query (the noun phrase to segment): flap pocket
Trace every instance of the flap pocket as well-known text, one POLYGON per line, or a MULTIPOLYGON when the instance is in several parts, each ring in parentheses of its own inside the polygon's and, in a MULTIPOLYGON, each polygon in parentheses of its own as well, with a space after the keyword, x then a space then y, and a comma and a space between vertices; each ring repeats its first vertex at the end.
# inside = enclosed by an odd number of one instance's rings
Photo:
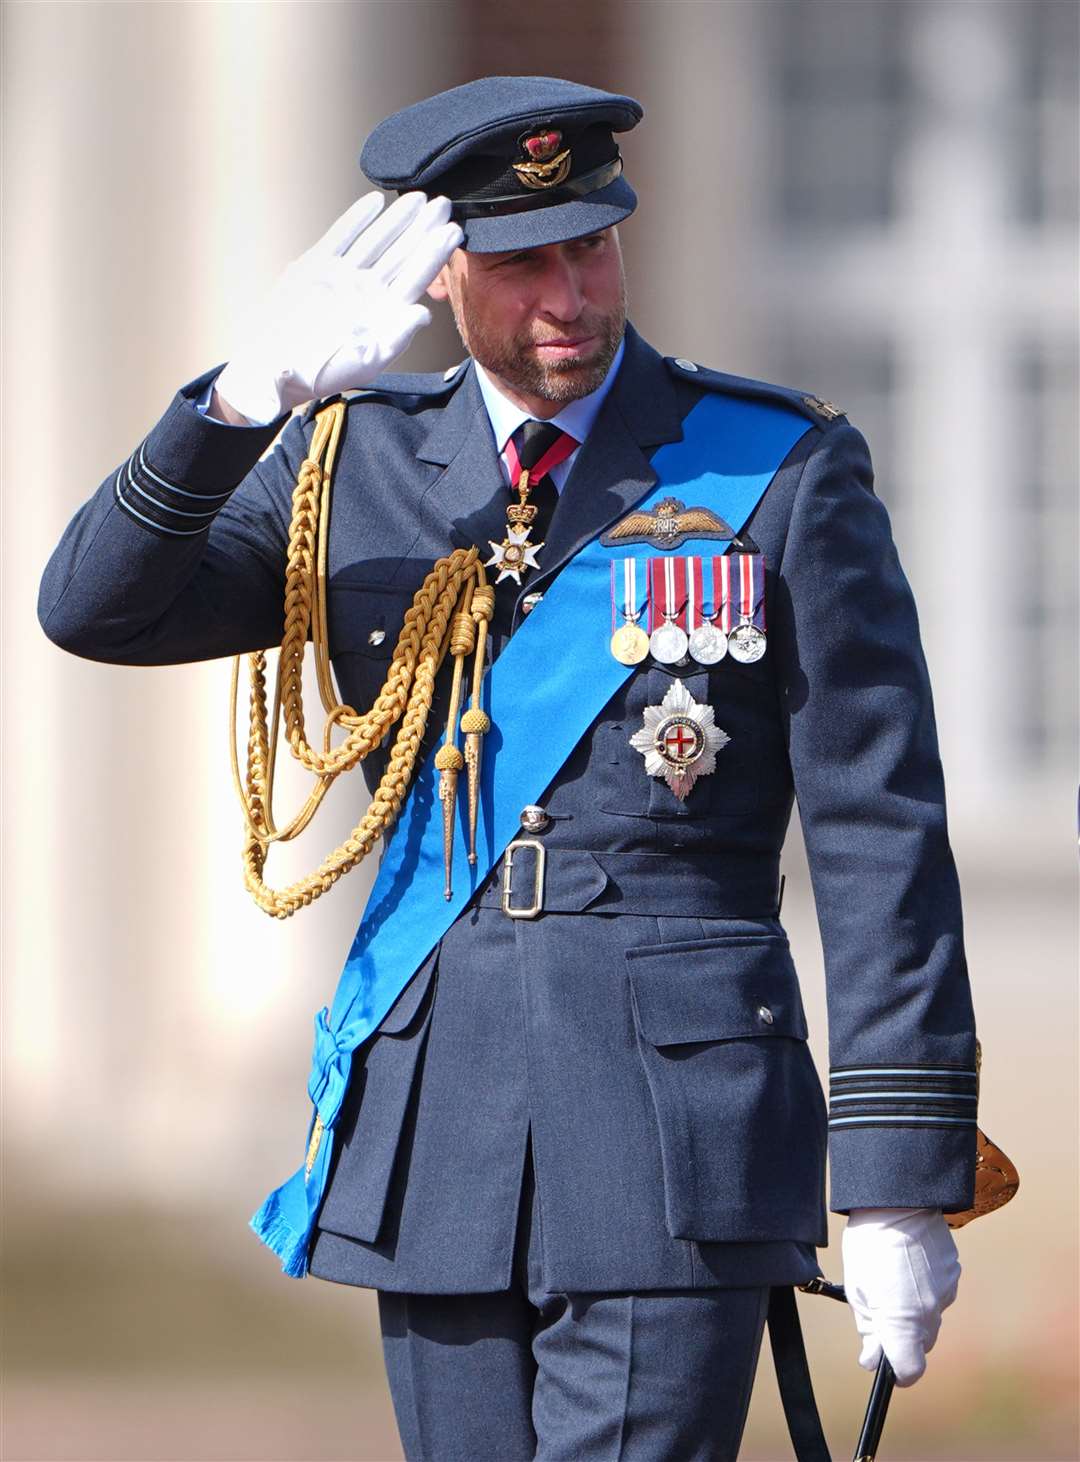
POLYGON ((405 1032, 419 1008, 430 985, 439 950, 437 945, 411 978, 377 1029, 380 1035, 387 1034, 393 1035, 405 1032))
POLYGON ((406 613, 413 603, 414 593, 401 585, 348 583, 335 580, 331 585, 328 604, 330 639, 334 654, 358 653, 375 662, 384 662, 389 660, 396 646, 406 613))
POLYGON ((797 979, 787 939, 780 935, 752 935, 659 945, 627 950, 626 959, 638 1026, 643 1037, 655 1046, 760 1036, 783 1036, 806 1040, 807 1030, 797 979))

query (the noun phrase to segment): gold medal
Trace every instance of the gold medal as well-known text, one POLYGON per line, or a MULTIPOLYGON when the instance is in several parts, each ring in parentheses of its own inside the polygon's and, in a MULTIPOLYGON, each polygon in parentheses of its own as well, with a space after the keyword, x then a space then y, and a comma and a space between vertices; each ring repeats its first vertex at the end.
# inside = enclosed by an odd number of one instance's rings
POLYGON ((650 650, 649 636, 635 623, 628 622, 623 625, 612 635, 610 643, 611 652, 616 660, 625 665, 633 665, 641 663, 648 655, 650 650))
POLYGON ((626 558, 618 567, 613 559, 611 566, 612 608, 614 612, 617 597, 621 595, 621 611, 624 622, 611 636, 610 647, 613 657, 622 665, 637 665, 648 657, 650 645, 649 636, 637 623, 646 606, 639 604, 637 564, 633 558, 626 558))

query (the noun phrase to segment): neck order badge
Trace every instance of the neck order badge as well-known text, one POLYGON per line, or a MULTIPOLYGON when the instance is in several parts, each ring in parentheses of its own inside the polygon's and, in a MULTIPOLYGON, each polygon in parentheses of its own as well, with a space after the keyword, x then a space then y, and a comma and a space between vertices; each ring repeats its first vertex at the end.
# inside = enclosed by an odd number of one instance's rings
MULTIPOLYGON (((434 752, 421 769, 388 845, 330 1009, 316 1015, 313 1065, 308 1087, 314 1107, 307 1162, 265 1201, 252 1220, 253 1230, 280 1256, 285 1273, 299 1278, 306 1274, 310 1241, 329 1171, 333 1129, 347 1087, 352 1053, 375 1030, 417 968, 462 911, 518 830, 518 809, 539 799, 589 726, 634 668, 614 659, 600 606, 608 603, 612 558, 622 552, 596 539, 570 560, 484 678, 485 706, 499 739, 498 749, 485 757, 481 785, 482 834, 469 888, 460 886, 447 901, 434 752), (571 625, 576 649, 571 665, 562 652, 571 625), (530 732, 539 723, 548 729, 541 745, 530 732), (547 666, 544 677, 534 675, 538 662, 547 666)), ((811 427, 804 416, 780 406, 708 394, 685 417, 683 440, 660 448, 651 462, 660 480, 641 506, 645 511, 677 490, 686 501, 703 504, 738 531, 751 515, 790 449, 811 427)), ((455 831, 458 868, 466 862, 466 828, 459 818, 455 831)), ((704 540, 683 545, 683 553, 711 553, 712 545, 704 540)))

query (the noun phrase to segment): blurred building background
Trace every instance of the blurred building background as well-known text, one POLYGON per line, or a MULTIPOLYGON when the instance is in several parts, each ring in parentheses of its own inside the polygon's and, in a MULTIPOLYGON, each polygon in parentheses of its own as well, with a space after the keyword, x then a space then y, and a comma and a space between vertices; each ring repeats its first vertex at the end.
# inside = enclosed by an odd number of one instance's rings
MULTIPOLYGON (((803 387, 842 404, 869 438, 903 562, 916 590, 934 685, 984 1054, 983 1121, 1019 1162, 1024 1188, 1012 1208, 960 1237, 967 1274, 924 1382, 893 1404, 890 1457, 1075 1459, 1077 996, 1075 969, 1078 6, 1071 0, 593 0, 233 4, 7 3, 3 21, 3 781, 4 1458, 288 1460, 398 1458, 370 1294, 285 1281, 245 1228, 247 1213, 296 1165, 305 1130, 310 1014, 329 999, 367 888, 364 869, 300 919, 277 925, 244 900, 225 740, 226 665, 143 670, 96 666, 61 655, 40 635, 33 609, 41 568, 72 512, 157 420, 178 386, 227 354, 277 273, 364 189, 355 158, 379 117, 420 96, 489 72, 556 73, 640 96, 648 117, 623 148, 643 205, 623 230, 635 324, 664 352, 803 387)), ((803 1306, 835 1449, 851 1446, 866 1387, 849 1318, 803 1306)), ((824 1058, 820 955, 802 856, 790 849, 786 914, 824 1058)), ((343 788, 308 844, 279 857, 282 878, 314 862, 359 818, 354 790, 343 788)), ((746 1456, 789 1456, 766 1359, 753 1404, 746 1456)), ((430 369, 461 357, 446 320, 415 344, 407 363, 430 369)))

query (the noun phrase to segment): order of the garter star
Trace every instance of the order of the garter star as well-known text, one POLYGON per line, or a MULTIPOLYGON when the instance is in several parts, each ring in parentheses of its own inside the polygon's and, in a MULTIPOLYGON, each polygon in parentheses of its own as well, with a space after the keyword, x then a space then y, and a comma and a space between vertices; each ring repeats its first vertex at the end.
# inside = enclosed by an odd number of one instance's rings
POLYGON ((631 745, 643 754, 648 775, 664 778, 674 795, 681 801, 685 800, 698 777, 713 773, 716 765, 716 753, 730 741, 728 734, 715 725, 713 707, 696 703, 681 680, 675 679, 659 706, 647 706, 644 711, 644 726, 629 738, 631 745))

